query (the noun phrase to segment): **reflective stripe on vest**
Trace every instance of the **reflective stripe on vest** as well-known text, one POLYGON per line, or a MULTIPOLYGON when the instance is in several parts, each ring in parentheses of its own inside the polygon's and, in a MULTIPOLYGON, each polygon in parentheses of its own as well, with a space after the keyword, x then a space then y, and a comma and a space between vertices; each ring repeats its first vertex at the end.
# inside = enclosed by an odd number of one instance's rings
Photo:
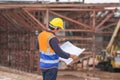
POLYGON ((41 52, 40 53, 40 68, 47 68, 58 67, 59 63, 59 58, 55 53, 53 54, 50 53, 48 54, 41 52))
POLYGON ((40 59, 41 62, 50 64, 57 63, 60 61, 58 60, 48 60, 40 59))
POLYGON ((59 59, 59 58, 52 49, 49 44, 49 41, 54 37, 55 37, 52 33, 48 32, 46 32, 44 31, 39 37, 40 41, 39 39, 40 49, 41 47, 40 52, 40 68, 47 68, 58 67, 59 59), (41 39, 42 38, 44 39, 41 39))

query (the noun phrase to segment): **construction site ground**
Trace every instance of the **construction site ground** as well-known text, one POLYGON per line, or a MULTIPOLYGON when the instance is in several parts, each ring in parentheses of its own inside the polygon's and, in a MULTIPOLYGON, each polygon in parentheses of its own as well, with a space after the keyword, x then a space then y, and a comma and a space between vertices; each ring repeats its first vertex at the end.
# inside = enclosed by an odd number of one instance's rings
MULTIPOLYGON (((91 70, 80 70, 78 71, 74 70, 59 70, 57 80, 120 80, 120 71, 114 72, 109 72, 98 70, 93 70, 95 71, 91 70)), ((0 80, 42 80, 42 76, 40 74, 30 73, 20 71, 4 67, 0 66, 0 80)))

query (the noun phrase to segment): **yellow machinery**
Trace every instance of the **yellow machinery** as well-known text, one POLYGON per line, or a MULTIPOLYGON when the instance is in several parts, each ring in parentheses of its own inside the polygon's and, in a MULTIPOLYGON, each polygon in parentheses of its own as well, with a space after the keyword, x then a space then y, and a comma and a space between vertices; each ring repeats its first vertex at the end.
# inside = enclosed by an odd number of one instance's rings
POLYGON ((100 68, 102 70, 112 71, 117 68, 120 69, 120 21, 119 19, 117 26, 114 31, 109 43, 105 50, 102 50, 101 53, 96 55, 96 57, 98 61, 97 69, 98 68, 100 68))

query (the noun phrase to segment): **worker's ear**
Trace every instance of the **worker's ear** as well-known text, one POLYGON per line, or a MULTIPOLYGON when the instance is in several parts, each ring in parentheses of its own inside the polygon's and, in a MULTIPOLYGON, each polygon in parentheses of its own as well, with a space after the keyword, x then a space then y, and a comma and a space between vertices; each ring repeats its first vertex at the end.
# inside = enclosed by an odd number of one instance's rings
POLYGON ((60 28, 58 26, 56 30, 60 30, 60 28))

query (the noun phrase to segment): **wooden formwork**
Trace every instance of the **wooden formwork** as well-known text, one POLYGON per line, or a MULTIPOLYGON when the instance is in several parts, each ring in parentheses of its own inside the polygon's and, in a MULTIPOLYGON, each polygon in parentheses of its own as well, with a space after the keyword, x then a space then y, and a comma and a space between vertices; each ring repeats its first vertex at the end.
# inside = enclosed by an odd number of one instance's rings
POLYGON ((6 66, 14 68, 21 70, 32 72, 37 71, 39 66, 39 53, 37 49, 36 51, 35 45, 35 41, 37 38, 37 34, 35 33, 36 31, 41 32, 42 30, 46 30, 48 28, 49 20, 50 20, 55 17, 61 17, 65 22, 65 30, 62 30, 60 35, 59 36, 60 40, 62 43, 68 40, 70 41, 77 46, 82 48, 86 48, 86 51, 84 52, 85 56, 87 54, 91 55, 95 58, 95 53, 97 53, 102 49, 106 47, 117 23, 120 16, 115 17, 115 12, 119 11, 116 9, 108 9, 105 7, 120 7, 120 3, 104 4, 88 4, 76 3, 62 4, 58 3, 50 4, 46 3, 48 4, 0 4, 0 54, 0 64, 6 66))

